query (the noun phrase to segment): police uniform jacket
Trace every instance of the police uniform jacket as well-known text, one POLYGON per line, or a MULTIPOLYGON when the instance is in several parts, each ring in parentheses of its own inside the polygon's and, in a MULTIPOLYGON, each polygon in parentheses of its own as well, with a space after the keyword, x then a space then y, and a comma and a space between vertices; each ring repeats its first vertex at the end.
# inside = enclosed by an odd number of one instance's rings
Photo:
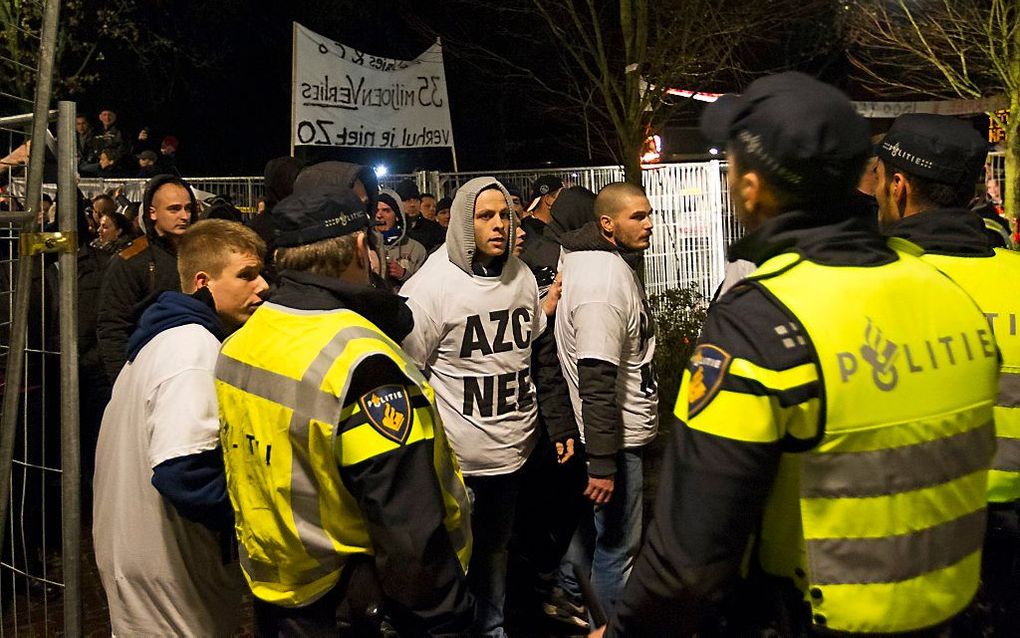
POLYGON ((1000 390, 995 411, 997 446, 989 478, 989 501, 998 504, 1012 503, 1020 498, 1020 335, 1018 331, 1020 300, 1015 292, 1016 283, 1020 278, 1020 253, 992 246, 983 218, 973 211, 962 209, 934 209, 906 217, 889 230, 892 235, 907 239, 925 250, 924 258, 952 278, 972 296, 984 312, 999 346, 1003 359, 1000 380, 1000 390))
POLYGON ((779 590, 794 592, 784 625, 771 625, 783 635, 801 633, 790 626, 864 634, 917 631, 946 621, 967 606, 977 588, 985 517, 984 491, 995 440, 991 422, 999 357, 983 316, 964 292, 916 256, 921 251, 902 242, 895 250, 877 233, 877 219, 863 215, 825 219, 823 212, 788 212, 770 220, 735 244, 730 255, 756 263, 760 269, 721 297, 710 310, 699 344, 686 370, 676 407, 676 430, 666 454, 654 519, 607 636, 692 635, 755 573, 780 586, 752 589, 729 617, 749 622, 753 602, 762 605, 779 590))
POLYGON ((225 342, 216 370, 228 488, 236 515, 242 567, 255 596, 268 603, 290 608, 292 617, 343 581, 342 573, 352 557, 370 557, 386 602, 386 614, 403 635, 461 634, 471 625, 472 607, 463 572, 471 549, 466 491, 433 405, 432 390, 395 343, 409 332, 413 319, 398 296, 310 273, 281 271, 279 285, 248 322, 225 342))

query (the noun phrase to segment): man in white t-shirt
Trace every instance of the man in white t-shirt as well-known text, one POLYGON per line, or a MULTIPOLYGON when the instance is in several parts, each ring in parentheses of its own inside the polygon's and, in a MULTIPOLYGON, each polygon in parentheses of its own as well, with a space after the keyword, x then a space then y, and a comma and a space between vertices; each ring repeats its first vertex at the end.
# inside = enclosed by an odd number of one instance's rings
POLYGON ((652 237, 651 205, 641 188, 623 182, 607 185, 596 196, 593 221, 559 238, 565 252, 562 265, 563 290, 554 325, 558 352, 588 457, 588 486, 585 493, 594 505, 596 539, 592 564, 592 582, 604 610, 610 616, 636 557, 641 537, 643 449, 657 435, 657 388, 652 367, 655 343, 653 317, 642 285, 635 271, 652 237))
POLYGON ((546 329, 546 318, 540 302, 536 280, 526 265, 511 254, 517 232, 508 191, 495 179, 485 177, 471 180, 459 189, 452 205, 447 240, 400 290, 414 314, 414 328, 401 345, 426 373, 435 391, 442 422, 474 499, 472 516, 473 550, 467 581, 479 607, 474 635, 502 636, 507 553, 524 466, 538 439, 536 394, 531 376, 532 341, 546 329))
POLYGON ((244 225, 222 220, 205 220, 193 225, 178 243, 178 263, 182 292, 165 292, 146 310, 128 343, 128 361, 117 378, 100 430, 96 455, 93 537, 97 564, 109 605, 113 634, 123 636, 230 636, 238 627, 244 583, 237 561, 229 556, 234 522, 226 487, 213 373, 223 337, 250 318, 267 286, 260 274, 265 243, 244 225))

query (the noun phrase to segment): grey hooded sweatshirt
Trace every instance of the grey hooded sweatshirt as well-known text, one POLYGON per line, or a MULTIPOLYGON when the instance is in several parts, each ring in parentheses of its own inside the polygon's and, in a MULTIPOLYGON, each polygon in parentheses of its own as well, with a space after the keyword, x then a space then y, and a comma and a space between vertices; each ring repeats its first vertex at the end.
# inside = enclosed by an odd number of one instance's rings
MULTIPOLYGON (((474 218, 476 197, 484 190, 495 186, 504 196, 508 211, 513 209, 507 190, 493 177, 474 178, 459 189, 453 203, 446 245, 439 247, 401 290, 414 316, 414 328, 402 344, 404 349, 429 375, 442 421, 465 476, 495 476, 519 470, 530 454, 537 440, 537 410, 535 390, 531 375, 532 341, 546 329, 546 319, 539 300, 537 282, 528 267, 516 257, 506 255, 483 269, 475 258, 474 218)), ((507 248, 513 246, 516 226, 510 214, 507 248)))

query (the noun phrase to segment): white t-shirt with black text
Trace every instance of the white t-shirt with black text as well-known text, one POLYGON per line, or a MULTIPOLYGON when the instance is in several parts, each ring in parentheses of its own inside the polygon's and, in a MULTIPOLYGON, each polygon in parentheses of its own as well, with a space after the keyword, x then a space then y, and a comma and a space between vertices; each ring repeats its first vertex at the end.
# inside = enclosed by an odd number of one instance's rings
POLYGON ((560 361, 567 383, 577 423, 584 441, 584 428, 578 378, 578 360, 591 358, 611 363, 618 367, 617 400, 623 427, 623 447, 630 448, 645 445, 653 440, 658 429, 657 390, 652 364, 655 347, 654 320, 645 292, 636 274, 617 252, 605 251, 576 251, 563 253, 560 270, 563 276, 562 294, 556 313, 555 334, 560 361))
POLYGON ((465 476, 495 476, 519 470, 531 453, 537 438, 537 399, 531 375, 531 342, 546 329, 546 319, 539 301, 536 279, 524 263, 511 257, 498 277, 471 276, 450 261, 445 244, 429 257, 425 265, 400 289, 414 315, 414 327, 401 346, 426 373, 435 392, 441 420, 465 476))

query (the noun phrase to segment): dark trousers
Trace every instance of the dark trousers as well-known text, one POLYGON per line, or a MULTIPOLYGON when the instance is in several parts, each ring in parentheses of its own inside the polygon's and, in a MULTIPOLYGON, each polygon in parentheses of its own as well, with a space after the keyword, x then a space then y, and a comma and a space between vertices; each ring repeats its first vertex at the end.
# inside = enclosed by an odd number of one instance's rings
POLYGON ((506 583, 508 546, 512 533, 519 491, 524 472, 523 468, 511 473, 495 476, 465 476, 465 483, 473 496, 472 519, 473 550, 467 577, 468 586, 476 601, 475 635, 498 637, 503 636, 504 606, 506 583))
POLYGON ((574 534, 587 502, 583 494, 587 482, 584 447, 578 442, 575 448, 575 455, 564 464, 558 464, 554 444, 543 435, 525 466, 510 552, 517 558, 540 574, 551 574, 557 570, 574 534))
POLYGON ((321 638, 341 636, 356 638, 373 638, 382 635, 380 627, 383 620, 383 597, 374 569, 371 558, 356 558, 348 562, 337 585, 311 604, 300 607, 284 607, 265 602, 255 597, 253 603, 257 638, 321 638))

